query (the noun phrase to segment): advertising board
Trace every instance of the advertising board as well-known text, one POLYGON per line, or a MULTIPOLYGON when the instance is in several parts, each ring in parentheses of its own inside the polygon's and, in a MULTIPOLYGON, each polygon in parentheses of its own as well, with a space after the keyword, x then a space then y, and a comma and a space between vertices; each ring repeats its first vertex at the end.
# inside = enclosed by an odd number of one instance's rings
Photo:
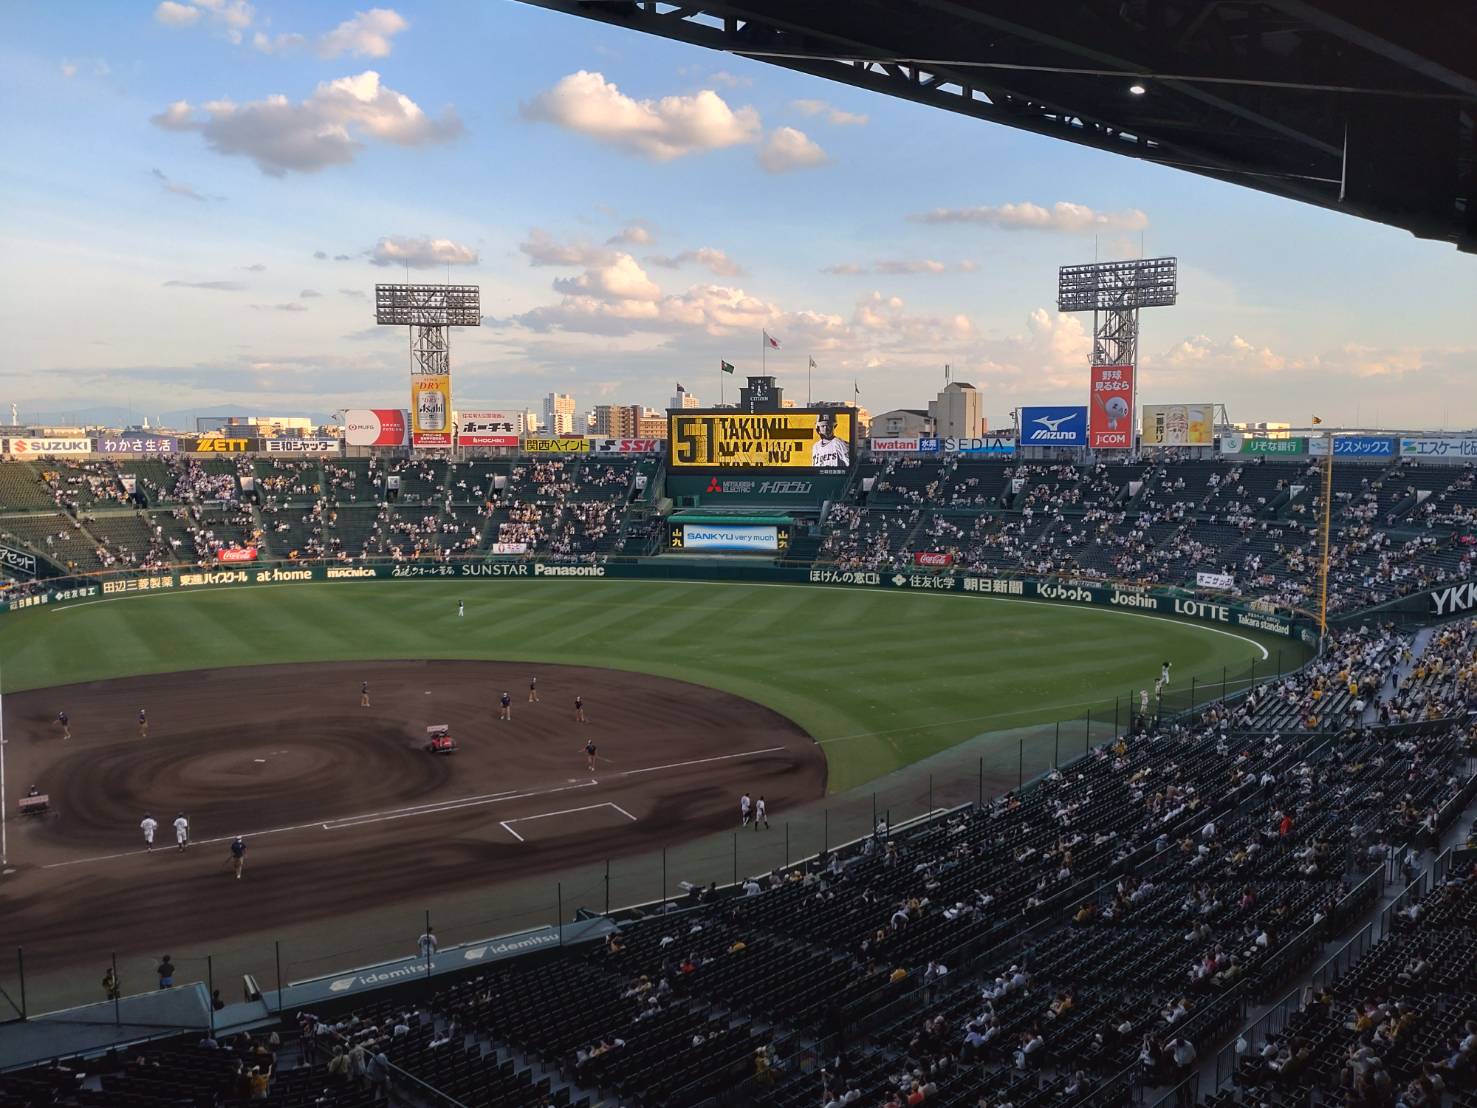
POLYGON ((589 453, 591 440, 587 438, 528 438, 523 441, 524 452, 533 453, 558 454, 582 454, 589 453))
POLYGON ((446 373, 429 373, 411 375, 412 446, 416 448, 450 448, 453 442, 453 431, 450 375, 446 373))
POLYGON ((721 410, 669 412, 669 465, 671 469, 730 468, 848 469, 853 458, 853 417, 851 411, 836 409, 788 409, 778 412, 749 413, 721 410))
POLYGON ((266 453, 297 454, 323 454, 338 453, 340 445, 339 440, 327 438, 313 438, 309 439, 268 439, 263 442, 266 453))
POLYGON ((1303 455, 1308 453, 1308 439, 1301 437, 1294 437, 1273 439, 1246 436, 1238 433, 1225 433, 1220 436, 1220 454, 1262 455, 1266 456, 1303 455))
POLYGON ((913 561, 917 565, 933 568, 946 568, 954 565, 954 557, 951 553, 935 552, 913 552, 913 561))
POLYGON ((224 563, 234 563, 255 561, 258 557, 258 549, 252 545, 245 547, 224 547, 216 551, 216 561, 224 563))
POLYGON ((87 454, 91 453, 93 444, 91 438, 59 437, 57 438, 12 438, 6 441, 8 453, 17 458, 87 454))
POLYGON ((589 440, 591 444, 591 452, 599 454, 650 454, 660 452, 664 445, 664 441, 659 439, 623 439, 599 437, 593 437, 589 440))
POLYGON ((125 434, 103 438, 98 443, 98 450, 104 454, 127 454, 150 455, 177 454, 180 448, 180 442, 173 437, 125 434))
MULTIPOLYGON (((1351 457, 1386 458, 1394 457, 1397 452, 1397 440, 1390 436, 1347 435, 1333 437, 1333 454, 1337 457, 1351 457)), ((1321 437, 1311 437, 1307 439, 1309 455, 1323 457, 1328 453, 1328 439, 1321 437)))
POLYGON ((1144 405, 1142 410, 1141 431, 1141 444, 1145 446, 1169 446, 1208 447, 1214 445, 1214 404, 1197 404, 1144 405))
POLYGON ((522 555, 528 553, 528 544, 524 542, 493 542, 489 548, 491 554, 498 555, 522 555))
POLYGON ((37 569, 37 560, 35 555, 27 551, 0 544, 0 563, 8 572, 23 574, 29 576, 34 576, 37 569))
POLYGON ((1477 437, 1415 436, 1417 437, 1402 437, 1399 442, 1399 452, 1401 457, 1437 458, 1477 458, 1477 437))
POLYGON ((497 410, 468 410, 458 413, 456 422, 458 443, 462 446, 516 448, 523 431, 524 415, 522 411, 497 410))
POLYGON ((673 549, 693 551, 721 551, 747 553, 774 553, 780 549, 778 527, 770 525, 707 524, 682 524, 673 532, 673 549))
POLYGON ((919 451, 919 438, 870 438, 869 443, 869 449, 873 454, 894 453, 915 453, 919 451))
POLYGON ((1133 365, 1095 365, 1090 369, 1090 391, 1088 444, 1091 449, 1130 449, 1134 448, 1135 369, 1133 365))
POLYGON ((1087 443, 1087 408, 1082 406, 1035 406, 1022 408, 1019 414, 1019 442, 1021 446, 1070 447, 1085 447, 1087 443))
POLYGON ((409 426, 408 413, 401 409, 350 409, 345 412, 345 441, 349 446, 364 447, 401 447, 407 443, 409 426))
POLYGON ((982 456, 1013 456, 1017 450, 1013 433, 989 433, 981 436, 969 437, 946 437, 941 440, 942 450, 946 453, 955 453, 982 456))
POLYGON ((239 454, 256 452, 259 448, 261 440, 252 438, 240 438, 205 436, 185 438, 181 443, 183 451, 189 453, 239 454))
POLYGON ((1211 589, 1226 590, 1234 587, 1234 577, 1230 574, 1215 572, 1198 571, 1196 575, 1197 586, 1211 589))

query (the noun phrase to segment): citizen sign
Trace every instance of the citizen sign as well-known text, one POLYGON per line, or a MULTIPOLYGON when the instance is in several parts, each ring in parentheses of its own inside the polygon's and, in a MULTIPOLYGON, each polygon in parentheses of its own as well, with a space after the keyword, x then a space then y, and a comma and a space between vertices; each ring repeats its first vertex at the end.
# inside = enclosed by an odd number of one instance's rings
POLYGON ((1442 616, 1471 610, 1477 606, 1477 582, 1465 584, 1434 590, 1430 593, 1433 615, 1442 616))

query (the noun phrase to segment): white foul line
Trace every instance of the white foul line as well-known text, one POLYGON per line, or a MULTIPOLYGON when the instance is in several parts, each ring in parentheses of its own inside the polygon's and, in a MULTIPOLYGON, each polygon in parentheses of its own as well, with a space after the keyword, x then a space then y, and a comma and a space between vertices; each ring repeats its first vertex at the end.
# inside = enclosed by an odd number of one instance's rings
MULTIPOLYGON (((487 805, 597 786, 599 781, 593 780, 545 789, 484 794, 328 820, 316 820, 306 823, 243 833, 248 838, 319 828, 326 831, 351 828, 421 815, 431 815, 463 808, 487 805)), ((668 769, 679 768, 770 753, 787 749, 781 746, 766 748, 630 770, 612 776, 624 777, 668 769)), ((41 869, 61 868, 81 864, 109 861, 151 853, 147 848, 67 860, 43 865, 41 869)), ((204 839, 190 838, 189 845, 198 846, 231 842, 236 836, 230 835, 204 839)), ((612 803, 624 815, 633 821, 637 818, 612 803)), ((169 844, 161 844, 159 853, 167 852, 169 844)))
POLYGON ((612 802, 604 802, 581 807, 537 814, 524 817, 516 817, 500 821, 500 826, 521 843, 527 841, 509 825, 518 822, 522 822, 595 810, 608 807, 612 808, 633 822, 638 821, 635 817, 620 806, 612 802))

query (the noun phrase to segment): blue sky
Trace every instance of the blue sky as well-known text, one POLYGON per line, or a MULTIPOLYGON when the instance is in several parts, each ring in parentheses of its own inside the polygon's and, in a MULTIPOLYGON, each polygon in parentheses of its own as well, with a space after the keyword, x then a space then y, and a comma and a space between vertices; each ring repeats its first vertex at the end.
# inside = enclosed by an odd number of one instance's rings
POLYGON ((508 2, 453 5, 170 1, 12 4, 0 59, 5 161, 0 166, 0 238, 7 261, 0 307, 0 400, 34 412, 126 403, 140 412, 213 408, 276 414, 405 404, 405 334, 373 327, 369 296, 376 281, 420 280, 480 283, 485 323, 452 339, 457 406, 533 406, 555 388, 580 401, 664 404, 676 382, 715 400, 719 358, 757 372, 761 328, 782 341, 768 367, 799 397, 811 355, 816 399, 850 399, 854 382, 870 410, 923 405, 942 383, 944 363, 984 390, 992 426, 1020 404, 1084 399, 1090 321, 1054 313, 1056 266, 1103 257, 1173 254, 1181 259, 1181 304, 1144 314, 1141 401, 1225 403, 1233 418, 1457 428, 1477 424, 1468 386, 1477 355, 1473 259, 1386 227, 707 52, 508 2))

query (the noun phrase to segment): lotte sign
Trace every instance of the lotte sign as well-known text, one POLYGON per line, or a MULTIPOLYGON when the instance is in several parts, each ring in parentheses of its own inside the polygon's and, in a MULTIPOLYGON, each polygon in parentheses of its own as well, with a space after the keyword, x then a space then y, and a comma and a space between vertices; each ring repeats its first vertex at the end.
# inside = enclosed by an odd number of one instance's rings
POLYGON ((1134 376, 1136 368, 1132 365, 1096 366, 1091 367, 1088 444, 1091 449, 1132 449, 1134 445, 1133 415, 1135 410, 1134 376))

